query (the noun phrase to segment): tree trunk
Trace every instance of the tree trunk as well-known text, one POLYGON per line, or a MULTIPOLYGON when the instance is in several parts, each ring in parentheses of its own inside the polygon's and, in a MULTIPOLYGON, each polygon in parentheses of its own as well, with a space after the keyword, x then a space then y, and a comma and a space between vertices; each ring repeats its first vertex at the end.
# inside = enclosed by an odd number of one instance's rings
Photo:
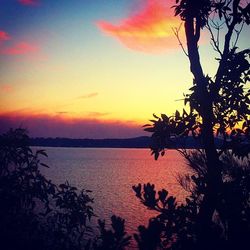
POLYGON ((202 118, 202 129, 201 133, 205 152, 207 161, 207 186, 202 203, 200 208, 199 215, 199 221, 201 237, 202 237, 204 241, 204 235, 207 235, 211 222, 214 211, 216 207, 217 200, 221 182, 221 167, 216 148, 214 141, 213 124, 213 104, 211 98, 207 89, 208 81, 204 75, 200 61, 198 49, 198 45, 199 35, 200 31, 199 20, 190 17, 185 20, 185 29, 187 41, 188 55, 190 63, 190 68, 195 80, 197 87, 196 93, 198 97, 199 108, 199 112, 202 118))

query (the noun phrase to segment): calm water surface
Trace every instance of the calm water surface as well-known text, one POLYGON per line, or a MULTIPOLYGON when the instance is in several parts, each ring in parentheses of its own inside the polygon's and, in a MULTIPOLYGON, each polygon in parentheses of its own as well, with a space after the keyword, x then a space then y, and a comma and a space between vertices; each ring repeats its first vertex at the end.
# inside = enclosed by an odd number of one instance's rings
POLYGON ((183 200, 186 194, 178 183, 177 178, 178 174, 190 171, 186 166, 184 160, 178 152, 173 150, 167 151, 166 155, 157 161, 154 160, 148 149, 118 149, 76 148, 44 148, 49 156, 44 162, 48 163, 51 168, 42 170, 46 176, 58 184, 68 180, 70 184, 77 186, 79 188, 89 189, 93 191, 91 194, 94 198, 94 212, 101 218, 106 220, 113 214, 123 217, 126 221, 126 228, 129 233, 134 233, 139 225, 146 225, 149 218, 155 215, 155 213, 145 208, 136 197, 132 189, 132 185, 149 182, 155 184, 157 189, 166 188, 171 195, 175 195, 179 201, 183 200))

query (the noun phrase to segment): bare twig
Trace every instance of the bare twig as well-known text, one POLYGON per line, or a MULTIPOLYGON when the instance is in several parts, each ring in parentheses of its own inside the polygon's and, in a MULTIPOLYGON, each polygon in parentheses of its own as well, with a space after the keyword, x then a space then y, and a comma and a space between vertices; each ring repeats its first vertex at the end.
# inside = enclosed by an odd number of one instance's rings
POLYGON ((217 31, 217 35, 215 39, 215 37, 212 29, 209 23, 208 22, 206 26, 210 33, 211 37, 211 44, 214 50, 218 52, 222 58, 222 53, 219 47, 219 35, 220 25, 217 25, 214 27, 217 31))
POLYGON ((234 44, 233 43, 233 48, 235 48, 237 44, 239 37, 245 23, 243 19, 241 26, 239 30, 237 30, 235 29, 236 34, 236 38, 234 44))
POLYGON ((228 29, 230 28, 230 17, 227 16, 226 13, 223 12, 223 16, 228 29))
POLYGON ((178 40, 179 44, 181 47, 185 55, 188 57, 188 54, 183 45, 180 39, 179 34, 180 28, 181 30, 182 22, 178 28, 172 28, 173 31, 175 36, 176 36, 177 40, 178 40))
POLYGON ((222 54, 222 59, 220 62, 216 75, 215 85, 219 88, 219 82, 220 82, 223 75, 223 71, 225 62, 227 60, 228 54, 230 50, 230 42, 236 23, 237 25, 238 15, 238 8, 240 1, 241 0, 233 0, 232 3, 233 4, 232 19, 231 24, 230 22, 229 27, 227 23, 228 30, 225 36, 223 53, 222 54))
POLYGON ((216 39, 218 39, 216 41, 219 49, 220 47, 220 27, 218 27, 217 31, 217 35, 216 39))

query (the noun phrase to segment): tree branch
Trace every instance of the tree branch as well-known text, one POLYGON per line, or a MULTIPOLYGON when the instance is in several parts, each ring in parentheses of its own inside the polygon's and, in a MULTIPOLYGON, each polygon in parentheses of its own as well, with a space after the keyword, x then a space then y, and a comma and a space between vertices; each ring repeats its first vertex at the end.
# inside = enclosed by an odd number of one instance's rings
POLYGON ((237 44, 239 37, 245 23, 243 19, 242 24, 239 30, 235 30, 236 34, 236 39, 234 43, 233 48, 235 48, 237 44))
POLYGON ((188 57, 188 54, 183 45, 180 39, 179 34, 180 28, 181 30, 182 22, 178 28, 172 28, 173 31, 175 36, 176 36, 177 40, 178 40, 179 44, 181 47, 185 55, 188 57))
POLYGON ((231 23, 232 24, 228 24, 228 30, 225 36, 224 48, 221 60, 216 74, 215 85, 218 93, 220 86, 220 84, 219 84, 223 76, 224 65, 226 60, 227 60, 227 57, 230 50, 230 42, 236 23, 237 25, 238 17, 238 8, 240 1, 241 0, 234 0, 233 3, 233 13, 232 11, 233 19, 231 23))
POLYGON ((214 27, 217 31, 217 35, 216 40, 214 34, 211 27, 209 23, 208 22, 206 26, 210 33, 211 37, 211 44, 214 50, 218 52, 222 58, 222 53, 219 47, 219 33, 220 27, 218 25, 215 27, 214 27))
POLYGON ((190 69, 193 74, 195 79, 197 83, 202 85, 206 82, 202 81, 204 80, 204 75, 200 61, 200 57, 199 56, 197 40, 195 36, 194 25, 194 19, 190 17, 185 19, 185 29, 187 41, 188 54, 190 62, 190 69))
POLYGON ((234 0, 233 3, 233 11, 232 16, 233 14, 233 19, 230 25, 229 25, 227 34, 225 36, 225 41, 223 54, 225 57, 229 53, 230 47, 230 42, 233 32, 234 29, 236 24, 237 24, 238 18, 238 8, 240 1, 241 0, 234 0))

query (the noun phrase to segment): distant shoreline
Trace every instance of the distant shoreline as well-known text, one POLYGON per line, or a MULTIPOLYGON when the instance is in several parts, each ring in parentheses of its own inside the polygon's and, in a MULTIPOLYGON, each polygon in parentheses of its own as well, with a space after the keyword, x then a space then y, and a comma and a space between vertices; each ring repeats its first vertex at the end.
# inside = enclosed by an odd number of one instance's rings
POLYGON ((141 137, 130 138, 120 139, 82 139, 60 138, 30 138, 30 146, 35 146, 56 147, 67 147, 88 148, 149 148, 151 139, 149 138, 151 137, 143 136, 141 137))
MULTIPOLYGON (((53 147, 58 147, 81 148, 149 148, 151 144, 151 138, 146 136, 142 136, 140 137, 120 139, 82 139, 60 138, 30 138, 30 146, 53 147)), ((175 144, 177 148, 183 148, 190 149, 201 148, 201 144, 198 141, 191 137, 187 137, 183 142, 175 144)), ((221 145, 221 140, 217 138, 216 143, 218 147, 221 145)))

